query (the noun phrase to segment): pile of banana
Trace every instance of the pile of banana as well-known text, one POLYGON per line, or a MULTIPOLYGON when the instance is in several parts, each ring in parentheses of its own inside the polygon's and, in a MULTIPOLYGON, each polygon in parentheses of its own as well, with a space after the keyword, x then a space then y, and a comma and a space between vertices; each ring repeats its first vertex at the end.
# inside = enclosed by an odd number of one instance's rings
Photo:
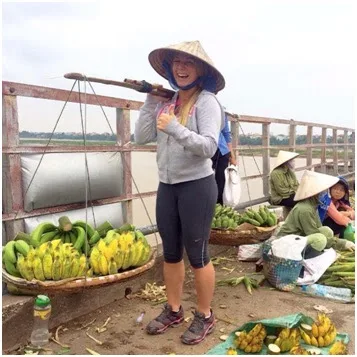
POLYGON ((5 247, 4 258, 5 267, 8 273, 14 276, 23 278, 29 281, 36 279, 41 281, 48 280, 59 280, 74 277, 85 276, 87 269, 87 260, 85 255, 78 252, 71 243, 64 243, 59 239, 41 244, 38 248, 29 247, 26 242, 16 241, 14 245, 15 249, 11 251, 5 247), (11 269, 9 269, 9 256, 11 259, 11 269), (21 243, 21 250, 17 249, 21 243))
POLYGON ((246 222, 256 226, 267 226, 271 227, 276 225, 277 223, 277 217, 275 213, 274 212, 270 212, 268 208, 265 206, 259 206, 259 210, 254 210, 250 208, 246 210, 242 216, 241 215, 242 221, 242 222, 246 222))
POLYGON ((300 328, 301 336, 307 345, 312 345, 318 347, 323 347, 328 346, 333 343, 336 337, 337 333, 336 327, 331 321, 329 317, 324 314, 318 313, 318 319, 311 326, 311 331, 306 329, 300 328))
POLYGON ((296 328, 283 328, 279 334, 277 339, 275 340, 274 344, 278 346, 279 347, 281 352, 285 352, 289 351, 295 346, 299 345, 300 338, 300 334, 298 329, 296 328))
POLYGON ((240 214, 231 207, 227 206, 223 206, 220 204, 216 204, 215 210, 215 214, 211 225, 211 228, 216 228, 235 229, 243 222, 240 214))
POLYGON ((266 332, 265 328, 262 324, 258 323, 253 328, 249 333, 243 331, 236 337, 234 342, 237 348, 244 351, 246 353, 253 353, 260 352, 262 349, 264 340, 266 336, 266 332))
POLYGON ((151 248, 142 232, 138 230, 120 234, 117 230, 110 230, 104 239, 100 239, 96 245, 92 248, 90 256, 90 264, 95 274, 101 275, 116 274, 120 270, 125 270, 131 267, 137 267, 146 263, 150 256, 151 248))
POLYGON ((341 341, 336 341, 331 347, 329 351, 329 355, 346 355, 347 353, 347 348, 346 344, 345 344, 341 341))

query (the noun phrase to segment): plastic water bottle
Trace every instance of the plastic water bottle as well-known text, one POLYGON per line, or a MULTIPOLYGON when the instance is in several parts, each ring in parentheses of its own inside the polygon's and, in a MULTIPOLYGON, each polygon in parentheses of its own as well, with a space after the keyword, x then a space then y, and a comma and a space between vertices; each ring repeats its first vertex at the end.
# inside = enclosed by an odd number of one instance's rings
POLYGON ((31 336, 31 344, 36 347, 41 347, 47 344, 49 340, 49 321, 51 313, 51 306, 49 297, 45 295, 39 295, 35 298, 34 307, 34 321, 33 330, 31 336))

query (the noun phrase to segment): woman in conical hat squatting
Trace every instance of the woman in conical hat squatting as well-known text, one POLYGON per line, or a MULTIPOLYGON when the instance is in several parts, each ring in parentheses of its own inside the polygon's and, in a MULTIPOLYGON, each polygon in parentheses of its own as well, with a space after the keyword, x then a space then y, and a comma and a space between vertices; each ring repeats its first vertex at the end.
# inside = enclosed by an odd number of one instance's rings
POLYGON ((195 344, 200 342, 214 329, 215 319, 210 306, 213 296, 215 280, 214 269, 208 254, 208 243, 217 195, 217 187, 212 168, 211 158, 217 150, 219 134, 224 125, 224 111, 215 94, 224 88, 225 82, 221 73, 217 70, 199 42, 195 41, 182 43, 154 50, 149 55, 149 62, 156 71, 169 82, 176 92, 170 101, 148 94, 135 126, 135 140, 139 145, 157 140, 157 159, 159 178, 156 206, 156 215, 158 230, 162 239, 164 258, 164 277, 168 301, 162 312, 147 325, 146 330, 148 334, 159 334, 184 322, 184 313, 181 304, 185 272, 183 253, 185 249, 194 273, 197 298, 197 307, 192 324, 181 337, 182 343, 195 344))
POLYGON ((321 222, 326 226, 330 227, 333 231, 334 235, 338 235, 342 238, 346 228, 355 218, 355 213, 349 201, 349 185, 347 181, 340 175, 338 182, 329 189, 321 198, 320 203, 318 209, 321 222))
POLYGON ((270 174, 269 180, 270 186, 270 200, 271 204, 276 205, 284 206, 290 208, 294 207, 296 203, 294 200, 295 193, 299 185, 299 183, 294 172, 294 160, 299 154, 294 152, 284 151, 280 150, 277 157, 276 162, 270 174))
POLYGON ((285 221, 277 234, 277 238, 291 234, 308 237, 307 242, 308 245, 305 254, 305 258, 310 258, 319 254, 326 248, 332 247, 339 250, 350 249, 354 249, 354 243, 341 239, 335 238, 332 230, 328 227, 322 225, 318 212, 318 208, 321 198, 329 188, 336 184, 340 180, 336 177, 311 171, 304 171, 302 178, 294 198, 297 203, 288 215, 285 221))

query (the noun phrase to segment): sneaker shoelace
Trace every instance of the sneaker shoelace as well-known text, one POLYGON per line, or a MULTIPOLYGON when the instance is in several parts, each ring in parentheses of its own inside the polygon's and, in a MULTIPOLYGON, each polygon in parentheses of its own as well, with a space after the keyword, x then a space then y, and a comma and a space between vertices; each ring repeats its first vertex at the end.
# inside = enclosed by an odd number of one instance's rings
POLYGON ((163 312, 162 310, 161 314, 155 319, 159 322, 164 324, 167 320, 170 320, 169 317, 171 313, 172 312, 168 306, 165 306, 163 312))
POLYGON ((192 323, 190 327, 189 326, 189 331, 193 332, 194 333, 199 333, 204 327, 204 318, 196 313, 192 313, 194 314, 194 318, 192 323))

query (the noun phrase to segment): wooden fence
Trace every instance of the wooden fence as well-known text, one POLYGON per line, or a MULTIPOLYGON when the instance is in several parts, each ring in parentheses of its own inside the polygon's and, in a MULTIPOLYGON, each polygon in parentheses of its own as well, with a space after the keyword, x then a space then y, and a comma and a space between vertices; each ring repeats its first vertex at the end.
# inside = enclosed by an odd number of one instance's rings
MULTIPOLYGON (((257 175, 242 177, 243 181, 262 178, 263 184, 263 197, 240 205, 241 208, 267 201, 269 193, 268 177, 270 170, 270 159, 272 150, 278 149, 297 151, 303 149, 306 153, 306 165, 297 170, 314 169, 336 175, 340 172, 339 165, 343 163, 343 175, 348 178, 354 178, 355 166, 355 133, 354 129, 307 122, 233 114, 227 113, 231 122, 232 144, 237 153, 242 153, 246 150, 262 151, 263 166, 262 173, 257 175), (242 127, 240 123, 253 123, 261 125, 262 145, 255 146, 239 145, 239 135, 242 127), (289 145, 270 146, 270 128, 273 123, 289 125, 289 145), (307 144, 301 145, 296 144, 296 126, 306 126, 307 144), (322 141, 317 144, 313 143, 313 127, 319 127, 322 131, 322 141), (320 150, 320 163, 312 165, 313 148, 320 150), (327 129, 332 129, 333 143, 327 143, 327 129), (344 142, 338 144, 338 134, 342 130, 344 142), (343 148, 343 159, 338 159, 338 151, 339 147, 343 148), (332 150, 332 160, 327 160, 328 150, 332 150)), ((17 97, 27 97, 54 100, 66 102, 83 103, 84 97, 77 92, 32 85, 3 81, 2 85, 3 93, 3 110, 2 129, 3 151, 3 212, 2 219, 8 241, 18 232, 24 230, 24 218, 39 216, 47 214, 64 212, 75 209, 85 208, 85 202, 38 209, 28 212, 24 211, 24 202, 21 173, 21 154, 43 154, 44 146, 28 145, 20 145, 17 97)), ((138 110, 143 103, 138 101, 90 94, 86 94, 86 104, 99 105, 106 107, 116 108, 116 127, 118 144, 106 146, 102 145, 94 146, 64 145, 49 145, 46 149, 46 153, 95 152, 121 152, 126 163, 123 168, 124 172, 124 186, 123 195, 109 198, 92 201, 93 207, 118 202, 124 203, 125 221, 132 222, 132 200, 140 198, 138 194, 133 194, 132 187, 131 164, 131 152, 156 152, 156 145, 134 145, 130 144, 131 137, 130 116, 131 110, 138 110)), ((151 192, 141 192, 141 197, 149 197, 157 195, 155 190, 151 192)))

